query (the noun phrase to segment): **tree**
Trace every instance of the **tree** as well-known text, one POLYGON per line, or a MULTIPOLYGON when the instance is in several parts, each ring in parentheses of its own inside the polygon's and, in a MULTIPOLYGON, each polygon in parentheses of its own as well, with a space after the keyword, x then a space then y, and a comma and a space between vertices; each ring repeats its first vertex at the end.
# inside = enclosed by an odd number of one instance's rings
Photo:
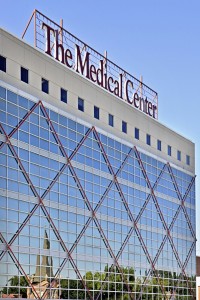
POLYGON ((8 295, 13 294, 19 294, 23 297, 21 298, 26 298, 27 296, 27 291, 26 287, 29 286, 27 281, 25 277, 23 276, 13 276, 13 277, 9 279, 9 287, 4 287, 1 292, 4 294, 8 295))

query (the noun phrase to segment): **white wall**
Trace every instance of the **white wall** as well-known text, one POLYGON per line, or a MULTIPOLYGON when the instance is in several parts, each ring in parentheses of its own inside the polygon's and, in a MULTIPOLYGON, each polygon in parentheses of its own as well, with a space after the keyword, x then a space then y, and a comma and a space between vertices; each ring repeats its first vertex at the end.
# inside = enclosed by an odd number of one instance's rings
POLYGON ((7 73, 0 72, 0 79, 38 98, 56 106, 60 109, 71 113, 97 127, 98 127, 143 149, 194 174, 195 162, 194 145, 192 142, 163 125, 156 120, 148 116, 96 85, 47 55, 30 46, 23 41, 0 29, 0 54, 6 57, 7 63, 7 73), (20 81, 20 73, 21 65, 29 70, 29 85, 20 81), (41 93, 41 76, 49 81, 49 94, 41 93), (60 102, 60 88, 62 87, 68 91, 68 104, 60 102), (83 113, 77 110, 77 100, 79 96, 85 100, 85 112, 83 113), (93 110, 94 104, 100 108, 100 121, 93 118, 93 110), (114 114, 114 128, 108 125, 108 113, 114 114), (122 120, 127 122, 128 130, 127 134, 122 133, 121 128, 122 120), (134 139, 134 130, 136 126, 140 131, 140 141, 134 139), (146 145, 146 133, 151 134, 151 146, 146 145), (157 139, 162 140, 162 151, 157 151, 157 139), (170 144, 172 148, 172 156, 167 156, 167 147, 170 144), (177 150, 181 150, 181 161, 177 161, 177 150), (186 163, 186 155, 190 155, 190 167, 186 163))

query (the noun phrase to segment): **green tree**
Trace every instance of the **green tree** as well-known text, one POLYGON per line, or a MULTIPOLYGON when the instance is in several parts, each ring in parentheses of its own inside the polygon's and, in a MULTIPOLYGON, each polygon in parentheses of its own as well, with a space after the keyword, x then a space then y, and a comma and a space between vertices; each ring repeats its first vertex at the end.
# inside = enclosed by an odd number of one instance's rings
POLYGON ((3 288, 1 292, 8 295, 11 294, 19 294, 23 297, 21 298, 26 298, 27 296, 27 291, 26 287, 28 286, 28 283, 25 277, 23 276, 13 276, 13 277, 9 279, 9 284, 7 284, 7 286, 3 288))
POLYGON ((129 299, 129 297, 127 291, 127 286, 125 282, 123 282, 121 272, 122 270, 123 274, 123 278, 129 285, 129 289, 132 291, 136 290, 135 289, 135 277, 134 270, 135 269, 126 267, 121 267, 121 270, 118 271, 117 267, 113 266, 109 268, 110 267, 106 266, 103 273, 97 272, 93 273, 90 271, 85 274, 84 279, 88 288, 94 291, 93 296, 94 298, 98 295, 100 290, 102 289, 102 295, 103 299, 129 299))

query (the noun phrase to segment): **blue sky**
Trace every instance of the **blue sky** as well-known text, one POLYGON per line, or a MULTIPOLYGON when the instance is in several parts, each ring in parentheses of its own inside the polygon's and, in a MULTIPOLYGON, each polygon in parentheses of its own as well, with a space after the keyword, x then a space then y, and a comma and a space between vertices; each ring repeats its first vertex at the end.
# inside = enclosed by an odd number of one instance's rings
MULTIPOLYGON (((142 0, 138 1, 132 0, 106 0, 96 1, 92 0, 78 1, 59 0, 55 1, 48 1, 40 0, 36 1, 20 0, 16 1, 8 0, 1 0, 1 14, 0 25, 20 38, 30 17, 35 8, 58 23, 61 17, 64 21, 64 27, 69 31, 102 54, 107 49, 109 59, 139 79, 142 74, 144 83, 158 92, 158 102, 159 106, 158 117, 159 121, 190 139, 196 144, 196 170, 197 178, 196 182, 197 222, 197 239, 200 240, 200 207, 199 199, 200 195, 200 145, 200 46, 200 1, 196 0, 142 0)), ((200 241, 197 241, 198 254, 200 255, 200 241)))

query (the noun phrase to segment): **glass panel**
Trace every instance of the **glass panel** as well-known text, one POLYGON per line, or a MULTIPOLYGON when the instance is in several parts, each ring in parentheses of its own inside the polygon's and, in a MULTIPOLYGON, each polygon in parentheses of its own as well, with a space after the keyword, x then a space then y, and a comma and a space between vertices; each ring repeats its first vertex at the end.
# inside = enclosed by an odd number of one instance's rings
POLYGON ((49 92, 49 81, 43 78, 42 77, 41 84, 41 88, 43 92, 48 94, 49 92))
POLYGON ((122 132, 127 133, 127 123, 124 121, 122 121, 122 132))
POLYGON ((67 103, 67 91, 62 88, 61 87, 61 91, 60 98, 62 102, 67 103))
POLYGON ((139 140, 139 129, 137 128, 135 128, 135 138, 139 140))
MULTIPOLYGON (((42 108, 36 107, 24 123, 19 123, 33 106, 33 102, 14 93, 0 88, 2 99, 1 108, 6 118, 2 119, 9 134, 18 123, 20 127, 13 136, 15 155, 11 146, 5 143, 0 149, 0 163, 1 171, 0 186, 1 190, 0 205, 0 225, 2 237, 0 241, 0 287, 3 297, 69 299, 129 299, 132 291, 132 298, 161 299, 165 297, 158 281, 158 275, 168 296, 175 289, 177 298, 191 298, 191 291, 180 267, 180 262, 184 265, 189 252, 191 256, 185 268, 189 283, 194 288, 196 267, 195 239, 193 235, 196 227, 195 218, 195 183, 190 187, 192 177, 180 169, 171 168, 178 188, 185 203, 183 208, 172 174, 166 166, 163 172, 164 162, 140 152, 141 163, 135 155, 134 149, 104 134, 98 134, 101 144, 92 132, 85 138, 89 128, 51 110, 45 110, 53 123, 56 135, 42 108), (28 285, 27 279, 22 272, 22 268, 32 282, 32 287, 28 285), (165 224, 170 230, 170 238, 166 236, 165 224), (8 253, 5 241, 10 244, 12 252, 8 253), (147 176, 152 186, 152 191, 147 184, 147 176), (155 269, 151 267, 149 256, 154 263, 155 269), (60 146, 56 134, 62 144, 64 152, 60 146), (6 94, 8 98, 7 105, 5 102, 6 94), (180 261, 176 260, 178 252, 180 261), (189 186, 189 192, 185 194, 189 186)), ((139 138, 139 129, 135 128, 135 136, 139 138)))
POLYGON ((85 112, 84 111, 84 100, 80 98, 78 98, 78 110, 85 112))
POLYGON ((114 125, 114 116, 110 114, 107 116, 109 116, 108 119, 109 117, 108 121, 109 125, 113 127, 114 125))
POLYGON ((146 136, 146 143, 147 145, 151 145, 151 137, 148 133, 146 136))
POLYGON ((26 82, 24 83, 28 83, 28 70, 22 67, 21 68, 21 81, 26 82))
POLYGON ((6 58, 0 55, 0 70, 4 72, 6 72, 6 58))
POLYGON ((99 119, 99 108, 95 106, 94 107, 94 118, 99 119))

